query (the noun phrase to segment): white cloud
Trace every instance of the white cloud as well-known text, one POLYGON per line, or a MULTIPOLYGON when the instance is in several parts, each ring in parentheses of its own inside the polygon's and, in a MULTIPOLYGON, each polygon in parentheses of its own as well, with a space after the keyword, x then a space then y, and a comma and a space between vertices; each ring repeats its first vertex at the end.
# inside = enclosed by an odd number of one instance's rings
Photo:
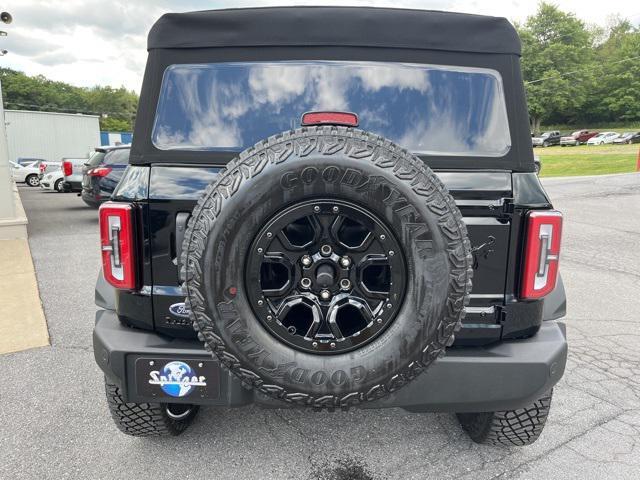
MULTIPOLYGON (((10 53, 1 60, 1 66, 23 70, 29 74, 42 74, 50 78, 82 86, 105 85, 122 86, 139 91, 146 58, 146 35, 153 22, 162 14, 169 11, 187 11, 197 9, 296 4, 303 5, 315 4, 332 5, 381 6, 424 8, 503 16, 515 21, 522 21, 537 10, 537 2, 524 0, 485 1, 471 0, 323 0, 298 0, 294 2, 282 0, 222 0, 216 1, 194 0, 138 0, 134 1, 116 0, 66 0, 60 3, 47 0, 21 0, 4 3, 3 8, 14 15, 14 23, 0 27, 10 35, 0 39, 0 48, 6 48, 10 53)), ((640 23, 640 7, 635 0, 620 0, 604 3, 599 0, 553 0, 561 9, 577 13, 578 17, 588 22, 605 25, 609 16, 617 14, 628 17, 636 24, 640 23)))

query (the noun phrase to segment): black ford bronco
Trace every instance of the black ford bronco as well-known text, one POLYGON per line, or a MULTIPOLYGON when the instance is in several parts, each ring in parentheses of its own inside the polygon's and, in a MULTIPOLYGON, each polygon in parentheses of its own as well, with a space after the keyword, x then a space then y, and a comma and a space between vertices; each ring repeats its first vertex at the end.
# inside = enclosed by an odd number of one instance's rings
POLYGON ((555 320, 565 315, 565 296, 558 269, 562 217, 552 206, 536 176, 520 64, 520 44, 516 32, 506 19, 431 11, 368 8, 287 7, 224 10, 164 15, 148 36, 148 56, 129 165, 111 200, 99 209, 103 267, 96 289, 95 359, 104 372, 109 409, 119 429, 130 435, 177 435, 186 429, 201 406, 239 407, 253 403, 272 408, 342 409, 399 407, 412 412, 453 412, 476 443, 527 445, 539 437, 549 412, 552 389, 564 372, 567 350, 563 325, 555 320))

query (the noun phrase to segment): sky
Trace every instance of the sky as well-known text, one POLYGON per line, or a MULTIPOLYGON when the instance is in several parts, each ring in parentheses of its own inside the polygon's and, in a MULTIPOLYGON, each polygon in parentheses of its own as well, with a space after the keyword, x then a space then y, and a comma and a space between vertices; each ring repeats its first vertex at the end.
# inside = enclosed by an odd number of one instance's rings
MULTIPOLYGON (((201 0, 67 0, 60 2, 37 0, 0 0, 0 10, 10 12, 14 21, 8 25, 0 24, 0 30, 6 31, 8 35, 0 38, 0 48, 9 52, 0 59, 0 66, 23 71, 30 75, 41 74, 51 79, 66 82, 78 86, 108 85, 115 87, 121 86, 139 92, 146 59, 146 36, 154 21, 164 13, 221 8, 278 5, 330 5, 385 6, 442 10, 502 16, 512 21, 522 22, 536 11, 537 2, 533 0, 431 0, 328 0, 322 1, 232 0, 205 1, 201 0)), ((606 2, 599 0, 555 0, 551 1, 565 11, 574 13, 585 22, 603 26, 614 16, 619 15, 627 18, 637 25, 640 21, 640 3, 636 0, 617 0, 606 2)))

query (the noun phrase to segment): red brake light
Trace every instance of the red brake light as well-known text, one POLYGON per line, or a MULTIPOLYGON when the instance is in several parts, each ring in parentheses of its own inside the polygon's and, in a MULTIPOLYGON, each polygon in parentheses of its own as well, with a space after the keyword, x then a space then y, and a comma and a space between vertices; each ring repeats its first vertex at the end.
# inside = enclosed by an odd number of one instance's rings
POLYGON ((130 204, 124 203, 107 202, 100 207, 99 216, 101 247, 103 270, 104 276, 108 283, 119 289, 136 289, 136 283, 133 209, 130 204))
POLYGON ((45 171, 46 167, 46 163, 42 162, 39 167, 40 174, 41 173, 43 173, 45 171))
POLYGON ((534 299, 543 297, 553 291, 556 285, 558 271, 562 226, 562 214, 557 211, 532 211, 527 214, 526 238, 520 296, 524 299, 534 299))
POLYGON ((93 176, 99 177, 103 177, 107 175, 112 171, 112 167, 98 167, 92 169, 87 172, 88 175, 93 176))
POLYGON ((318 112, 308 112, 303 114, 301 122, 301 126, 322 125, 328 124, 331 125, 337 125, 357 127, 359 123, 357 114, 349 112, 320 111, 318 112))
POLYGON ((62 164, 63 172, 64 176, 71 176, 72 174, 72 166, 71 162, 67 161, 64 161, 62 164))

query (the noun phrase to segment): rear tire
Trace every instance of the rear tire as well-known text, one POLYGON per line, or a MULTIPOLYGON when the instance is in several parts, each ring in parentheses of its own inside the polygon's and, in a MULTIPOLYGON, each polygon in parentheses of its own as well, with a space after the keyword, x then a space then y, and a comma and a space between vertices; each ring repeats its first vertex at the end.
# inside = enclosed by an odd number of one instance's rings
POLYGON ((108 406, 112 417, 118 429, 125 434, 138 437, 159 436, 177 436, 184 432, 189 426, 200 408, 196 405, 145 403, 129 403, 124 401, 119 387, 111 383, 105 378, 105 388, 108 406))
POLYGON ((552 396, 552 390, 531 404, 519 409, 493 412, 475 413, 458 413, 457 417, 463 428, 474 442, 481 444, 500 446, 523 446, 532 444, 538 439, 543 430, 549 413, 552 396))
POLYGON ((36 187, 39 186, 40 182, 37 175, 33 174, 28 176, 25 180, 25 182, 28 186, 32 187, 36 187))
POLYGON ((62 193, 64 192, 63 183, 63 179, 59 179, 55 182, 54 186, 54 190, 60 193, 62 193))

